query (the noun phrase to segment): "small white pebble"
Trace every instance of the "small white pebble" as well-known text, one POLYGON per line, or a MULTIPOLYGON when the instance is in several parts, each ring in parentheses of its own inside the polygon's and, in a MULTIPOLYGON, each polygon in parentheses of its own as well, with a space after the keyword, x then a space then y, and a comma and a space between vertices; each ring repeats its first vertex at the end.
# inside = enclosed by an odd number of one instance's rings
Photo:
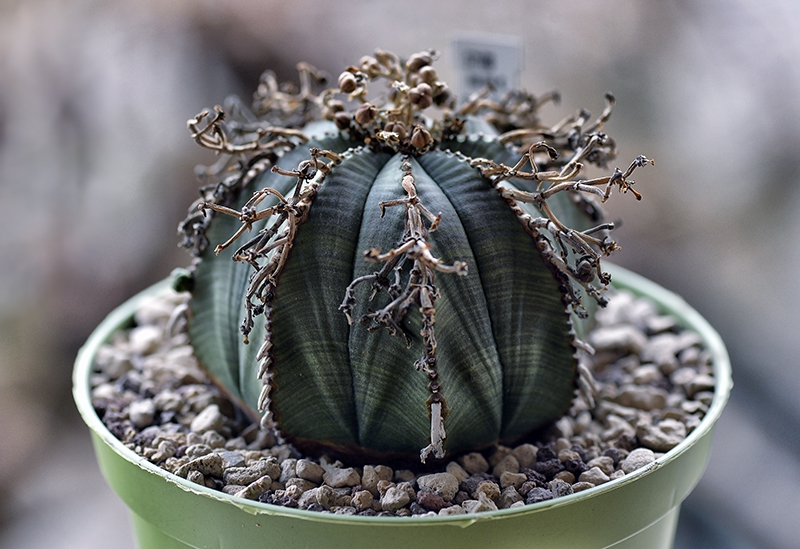
POLYGON ((655 461, 655 454, 651 449, 643 448, 637 448, 630 452, 630 454, 620 463, 620 468, 625 474, 629 474, 636 470, 649 464, 655 461))
POLYGON ((593 467, 585 471, 581 474, 579 478, 579 482, 589 482, 596 486, 605 483, 609 481, 608 475, 603 472, 599 467, 593 467))
POLYGON ((156 407, 152 399, 144 399, 142 400, 132 402, 129 408, 129 417, 132 423, 137 427, 141 429, 152 424, 156 411, 156 407))

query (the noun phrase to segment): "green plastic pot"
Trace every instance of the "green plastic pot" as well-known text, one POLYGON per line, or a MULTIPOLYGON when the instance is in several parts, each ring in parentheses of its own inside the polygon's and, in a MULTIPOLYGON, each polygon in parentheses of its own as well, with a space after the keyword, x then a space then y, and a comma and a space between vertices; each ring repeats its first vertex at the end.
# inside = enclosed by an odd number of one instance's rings
POLYGON ((615 286, 653 299, 664 312, 675 315, 684 327, 697 332, 712 355, 716 382, 714 399, 703 421, 684 441, 650 466, 590 490, 521 508, 452 517, 402 518, 333 515, 273 506, 234 497, 199 486, 156 467, 121 444, 103 425, 91 405, 89 380, 96 350, 117 331, 128 326, 141 301, 168 283, 168 279, 139 294, 111 313, 98 327, 78 354, 74 374, 74 399, 90 431, 102 474, 130 509, 140 548, 282 548, 305 547, 390 548, 439 547, 634 548, 672 548, 681 503, 701 478, 709 456, 712 430, 726 403, 732 384, 729 358, 720 337, 708 323, 681 298, 650 281, 622 268, 610 266, 615 286))

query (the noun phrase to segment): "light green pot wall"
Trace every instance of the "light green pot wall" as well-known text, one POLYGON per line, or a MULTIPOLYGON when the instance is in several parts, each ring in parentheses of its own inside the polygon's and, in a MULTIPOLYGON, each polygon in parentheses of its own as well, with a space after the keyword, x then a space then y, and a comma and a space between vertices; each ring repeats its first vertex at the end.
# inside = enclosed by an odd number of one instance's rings
POLYGON ((704 420, 684 441, 654 464, 594 489, 522 508, 459 517, 395 518, 334 515, 277 507, 228 496, 196 485, 164 471, 124 447, 104 426, 91 407, 89 379, 96 350, 117 330, 126 326, 142 298, 170 282, 166 281, 138 295, 113 311, 91 336, 78 355, 74 372, 74 397, 81 415, 90 428, 98 460, 106 480, 131 509, 140 547, 166 549, 190 547, 216 549, 319 547, 374 548, 459 547, 530 548, 632 548, 655 549, 672 547, 680 505, 699 480, 707 464, 713 426, 728 399, 732 384, 729 357, 719 336, 700 315, 676 295, 635 274, 615 266, 608 266, 614 285, 651 298, 666 312, 677 316, 684 327, 698 332, 713 357, 716 384, 714 400, 704 420))

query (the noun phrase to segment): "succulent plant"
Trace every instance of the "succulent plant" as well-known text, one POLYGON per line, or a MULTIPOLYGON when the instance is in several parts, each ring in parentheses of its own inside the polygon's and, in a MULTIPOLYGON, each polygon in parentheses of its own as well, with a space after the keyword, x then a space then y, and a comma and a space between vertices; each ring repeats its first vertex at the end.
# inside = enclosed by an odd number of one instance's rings
POLYGON ((180 229, 196 258, 184 282, 191 291, 190 335, 197 356, 219 384, 268 426, 302 449, 350 455, 364 461, 378 457, 423 459, 517 440, 565 414, 577 392, 581 324, 602 297, 610 278, 601 268, 600 258, 616 249, 598 207, 615 189, 640 197, 629 177, 636 167, 652 162, 643 156, 608 176, 580 178, 588 163, 604 168, 616 155, 615 142, 602 132, 615 100, 609 93, 603 113, 593 121, 584 109, 551 127, 540 122, 539 107, 559 96, 511 92, 498 102, 488 99, 488 89, 459 106, 432 66, 436 53, 426 50, 404 60, 381 50, 341 73, 337 87, 325 89, 323 77, 310 65, 299 64, 300 87, 279 83, 271 72, 263 74, 251 111, 235 98, 188 121, 194 140, 219 154, 219 162, 198 172, 205 184, 180 229), (372 84, 378 80, 388 84, 382 94, 372 84))

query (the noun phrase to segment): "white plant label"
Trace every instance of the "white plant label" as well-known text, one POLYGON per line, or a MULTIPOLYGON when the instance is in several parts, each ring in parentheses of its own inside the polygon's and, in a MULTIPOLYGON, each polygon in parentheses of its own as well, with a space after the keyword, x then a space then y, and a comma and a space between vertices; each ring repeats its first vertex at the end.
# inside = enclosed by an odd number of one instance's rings
POLYGON ((483 90, 488 85, 492 86, 491 98, 500 99, 506 91, 518 88, 522 63, 522 42, 519 38, 495 35, 470 34, 456 36, 452 41, 457 67, 459 98, 462 102, 476 92, 483 90))

